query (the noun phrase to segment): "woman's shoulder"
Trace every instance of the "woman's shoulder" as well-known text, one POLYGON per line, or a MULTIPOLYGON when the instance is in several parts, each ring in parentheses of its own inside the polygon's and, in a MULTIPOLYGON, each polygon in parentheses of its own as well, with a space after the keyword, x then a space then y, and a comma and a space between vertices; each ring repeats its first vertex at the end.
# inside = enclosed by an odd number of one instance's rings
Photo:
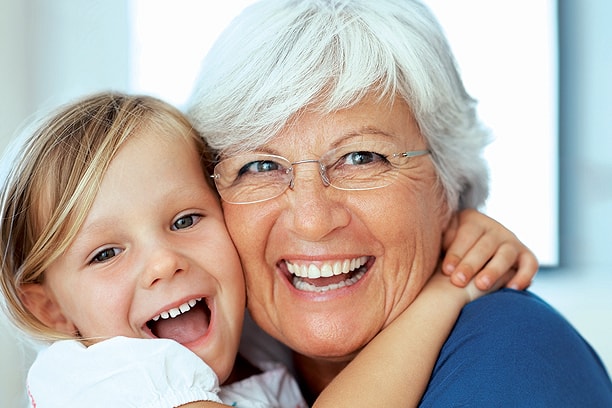
POLYGON ((526 324, 544 319, 549 322, 553 322, 564 326, 569 324, 566 320, 560 313, 544 300, 531 291, 519 291, 506 288, 497 291, 482 297, 466 305, 462 311, 460 318, 464 323, 473 323, 472 319, 477 318, 484 319, 484 323, 504 325, 511 322, 520 317, 516 323, 524 322, 526 324), (503 321, 498 320, 503 317, 509 320, 503 321))
POLYGON ((440 406, 440 400, 455 404, 462 402, 470 406, 502 406, 506 403, 519 407, 523 403, 533 406, 601 406, 602 402, 612 404, 612 383, 600 359, 588 343, 564 317, 543 300, 531 292, 503 289, 467 304, 442 349, 423 400, 423 406, 440 406))
POLYGON ((588 343, 566 318, 545 301, 530 291, 518 291, 510 289, 503 289, 471 302, 464 307, 445 345, 452 350, 459 351, 461 347, 486 347, 487 352, 495 354, 531 356, 531 358, 553 358, 554 353, 567 352, 587 356, 601 363, 595 352, 588 343))

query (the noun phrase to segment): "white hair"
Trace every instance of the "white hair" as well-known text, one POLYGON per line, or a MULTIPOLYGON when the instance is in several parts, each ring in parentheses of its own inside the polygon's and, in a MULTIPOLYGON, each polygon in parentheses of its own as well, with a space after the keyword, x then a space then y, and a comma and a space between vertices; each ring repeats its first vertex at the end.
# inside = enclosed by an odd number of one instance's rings
POLYGON ((210 146, 220 154, 229 155, 259 147, 275 136, 295 114, 307 107, 326 113, 352 106, 372 92, 383 98, 401 97, 408 103, 431 152, 438 176, 446 194, 450 208, 476 207, 484 203, 488 193, 488 170, 481 151, 489 140, 489 133, 477 118, 476 103, 465 90, 443 31, 429 9, 416 0, 263 0, 245 9, 222 34, 206 57, 189 103, 188 114, 194 125, 210 146))

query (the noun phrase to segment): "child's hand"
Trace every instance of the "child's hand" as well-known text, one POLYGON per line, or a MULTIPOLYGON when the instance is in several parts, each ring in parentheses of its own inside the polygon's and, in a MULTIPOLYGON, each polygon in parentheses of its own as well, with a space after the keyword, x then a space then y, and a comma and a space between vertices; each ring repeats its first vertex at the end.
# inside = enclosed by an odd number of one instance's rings
POLYGON ((459 310, 468 303, 485 295, 496 291, 501 288, 510 281, 516 271, 509 270, 503 274, 488 288, 482 289, 477 286, 475 279, 470 280, 467 284, 462 287, 452 284, 448 276, 444 274, 438 268, 426 284, 418 297, 432 296, 437 299, 437 307, 441 306, 439 300, 441 296, 449 301, 453 297, 456 306, 459 306, 459 310))
POLYGON ((450 276, 452 281, 456 286, 463 287, 475 277, 475 286, 481 290, 488 290, 510 270, 515 275, 507 282, 506 286, 514 289, 521 290, 529 286, 538 268, 538 261, 534 254, 511 232, 496 221, 473 209, 466 209, 454 217, 444 236, 444 247, 446 251, 442 264, 443 273, 450 276))

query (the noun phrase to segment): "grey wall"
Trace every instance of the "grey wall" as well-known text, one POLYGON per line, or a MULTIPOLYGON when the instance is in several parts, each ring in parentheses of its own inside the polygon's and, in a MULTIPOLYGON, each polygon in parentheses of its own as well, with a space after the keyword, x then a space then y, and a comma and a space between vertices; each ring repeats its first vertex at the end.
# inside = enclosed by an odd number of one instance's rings
POLYGON ((4 147, 10 137, 26 118, 38 110, 47 108, 87 92, 108 88, 124 89, 128 86, 129 63, 129 45, 126 40, 129 35, 129 17, 128 2, 121 0, 89 0, 85 2, 70 0, 0 0, 0 150, 4 147))
MULTIPOLYGON (((129 33, 128 19, 129 15, 128 2, 123 0, 90 0, 86 1, 66 0, 0 0, 0 152, 4 148, 10 138, 36 110, 45 109, 87 92, 109 88, 126 89, 128 84, 129 64, 129 45, 126 41, 129 33)), ((5 324, 5 317, 0 315, 0 407, 25 407, 24 377, 33 352, 14 336, 5 324)))
POLYGON ((612 223, 612 27, 610 23, 612 16, 612 2, 605 0, 559 0, 560 28, 560 162, 561 264, 569 267, 602 266, 612 273, 612 260, 610 256, 612 223))

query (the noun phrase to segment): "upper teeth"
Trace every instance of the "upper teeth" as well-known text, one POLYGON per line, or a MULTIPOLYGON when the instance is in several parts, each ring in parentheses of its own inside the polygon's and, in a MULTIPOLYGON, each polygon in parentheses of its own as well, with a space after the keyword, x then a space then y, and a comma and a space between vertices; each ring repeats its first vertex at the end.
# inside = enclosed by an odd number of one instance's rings
POLYGON ((155 322, 161 318, 163 319, 174 318, 179 315, 188 311, 195 306, 197 302, 203 298, 195 298, 197 299, 192 299, 187 302, 182 304, 176 308, 173 308, 167 311, 162 312, 158 315, 152 318, 155 322))
POLYGON ((362 266, 367 262, 368 258, 367 256, 363 256, 357 258, 327 263, 318 266, 314 264, 307 264, 299 265, 293 264, 287 261, 286 264, 289 272, 299 277, 314 279, 322 277, 329 277, 348 273, 362 266))

